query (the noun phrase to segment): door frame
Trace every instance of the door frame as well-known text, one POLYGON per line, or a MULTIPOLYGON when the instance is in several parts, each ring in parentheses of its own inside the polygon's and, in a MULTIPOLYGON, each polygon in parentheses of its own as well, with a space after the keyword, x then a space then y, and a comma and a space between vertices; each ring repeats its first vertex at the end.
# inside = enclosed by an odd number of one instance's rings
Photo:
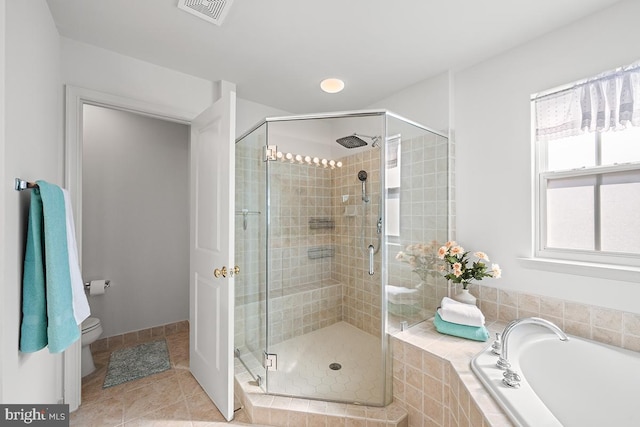
MULTIPOLYGON (((167 121, 190 125, 192 120, 200 113, 187 111, 172 107, 118 96, 84 88, 69 85, 65 85, 65 138, 64 177, 65 187, 69 192, 75 223, 79 262, 82 267, 82 142, 83 108, 84 104, 130 112, 167 121)), ((69 411, 75 411, 81 404, 81 340, 78 340, 63 353, 63 394, 64 402, 69 404, 69 411)))

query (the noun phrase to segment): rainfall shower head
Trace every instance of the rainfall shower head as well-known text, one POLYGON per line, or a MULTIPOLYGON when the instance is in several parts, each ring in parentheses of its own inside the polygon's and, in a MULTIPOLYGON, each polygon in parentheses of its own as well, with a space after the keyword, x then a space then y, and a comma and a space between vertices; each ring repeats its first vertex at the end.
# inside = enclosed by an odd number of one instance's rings
POLYGON ((361 138, 368 138, 372 140, 372 147, 377 147, 380 145, 381 137, 379 136, 371 136, 354 133, 354 134, 341 138, 337 139, 336 142, 337 142, 346 148, 356 148, 365 146, 368 144, 361 138))
POLYGON ((344 147, 350 149, 365 146, 367 145, 367 143, 355 134, 348 136, 337 139, 336 142, 343 146, 344 147))

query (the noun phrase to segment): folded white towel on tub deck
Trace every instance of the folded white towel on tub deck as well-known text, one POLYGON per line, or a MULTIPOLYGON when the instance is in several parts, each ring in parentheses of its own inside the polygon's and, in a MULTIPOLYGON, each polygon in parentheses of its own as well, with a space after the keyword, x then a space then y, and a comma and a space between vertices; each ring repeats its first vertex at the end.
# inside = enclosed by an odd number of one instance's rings
POLYGON ((441 304, 441 309, 439 312, 442 319, 447 322, 463 325, 479 327, 484 326, 485 322, 485 317, 477 306, 459 302, 447 297, 443 297, 441 304))

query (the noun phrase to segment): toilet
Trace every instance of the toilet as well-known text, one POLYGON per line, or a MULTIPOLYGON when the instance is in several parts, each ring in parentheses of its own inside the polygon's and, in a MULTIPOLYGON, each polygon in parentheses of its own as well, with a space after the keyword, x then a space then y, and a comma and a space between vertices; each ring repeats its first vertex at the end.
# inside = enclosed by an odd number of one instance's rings
POLYGON ((103 332, 100 319, 93 317, 89 317, 82 322, 82 330, 81 343, 82 347, 81 358, 81 373, 82 377, 90 374, 96 369, 93 360, 92 354, 89 345, 97 340, 103 332))

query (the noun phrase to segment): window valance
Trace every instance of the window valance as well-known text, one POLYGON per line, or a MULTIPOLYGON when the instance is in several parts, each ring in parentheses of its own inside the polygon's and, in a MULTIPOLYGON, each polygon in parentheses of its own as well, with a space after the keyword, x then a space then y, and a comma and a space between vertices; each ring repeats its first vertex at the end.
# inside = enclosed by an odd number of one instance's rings
POLYGON ((602 74, 592 79, 576 84, 569 88, 535 98, 536 127, 535 131, 537 140, 549 140, 573 136, 586 132, 617 130, 630 126, 640 126, 640 61, 630 66, 602 74))

